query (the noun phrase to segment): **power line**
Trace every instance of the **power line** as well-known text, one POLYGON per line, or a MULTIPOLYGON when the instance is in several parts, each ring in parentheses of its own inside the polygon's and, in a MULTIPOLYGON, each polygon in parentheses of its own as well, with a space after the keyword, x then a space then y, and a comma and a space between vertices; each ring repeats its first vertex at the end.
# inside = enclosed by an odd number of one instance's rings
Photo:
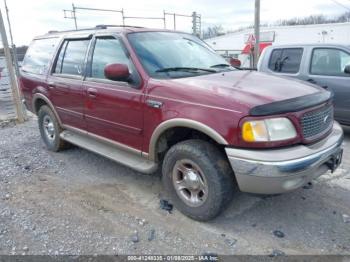
POLYGON ((195 35, 200 36, 201 32, 201 15, 194 12, 190 15, 180 14, 176 13, 172 13, 166 12, 163 9, 163 16, 156 17, 136 16, 126 16, 124 12, 124 9, 119 10, 109 9, 91 8, 87 7, 75 6, 73 2, 71 10, 63 9, 64 14, 64 18, 70 19, 74 19, 75 27, 76 31, 78 29, 77 22, 77 15, 76 17, 77 10, 99 11, 110 12, 116 12, 121 14, 121 16, 123 23, 123 27, 125 24, 125 20, 128 19, 134 19, 157 20, 162 20, 164 24, 164 29, 166 29, 166 19, 168 15, 173 16, 174 20, 174 30, 176 30, 176 17, 180 16, 181 17, 185 17, 192 18, 192 33, 195 35))
MULTIPOLYGON (((331 0, 332 2, 344 8, 349 11, 350 11, 350 8, 341 3, 339 3, 339 2, 335 0, 331 0)), ((347 0, 349 1, 350 1, 350 0, 347 0)))

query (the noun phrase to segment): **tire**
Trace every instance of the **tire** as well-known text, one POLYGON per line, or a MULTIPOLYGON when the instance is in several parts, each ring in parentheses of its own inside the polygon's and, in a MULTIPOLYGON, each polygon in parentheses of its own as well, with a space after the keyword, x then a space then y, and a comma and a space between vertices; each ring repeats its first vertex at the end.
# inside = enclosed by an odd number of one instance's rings
POLYGON ((67 142, 66 142, 60 138, 60 134, 62 130, 55 115, 51 109, 51 108, 45 105, 40 107, 38 114, 38 120, 39 128, 42 140, 43 140, 48 150, 55 152, 57 152, 66 148, 67 146, 67 142))
POLYGON ((212 219, 220 214, 231 200, 235 189, 235 181, 233 172, 224 154, 215 146, 203 140, 188 140, 179 143, 170 148, 166 154, 163 162, 162 171, 162 177, 164 189, 169 195, 177 209, 192 219, 200 221, 207 221, 212 219))

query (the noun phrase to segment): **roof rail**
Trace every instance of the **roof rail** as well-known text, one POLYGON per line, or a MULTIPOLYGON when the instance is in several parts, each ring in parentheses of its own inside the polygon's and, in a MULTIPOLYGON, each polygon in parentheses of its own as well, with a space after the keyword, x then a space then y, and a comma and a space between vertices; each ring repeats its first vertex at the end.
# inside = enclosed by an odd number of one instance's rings
POLYGON ((95 30, 98 28, 94 27, 92 28, 86 28, 78 29, 64 30, 60 31, 56 30, 52 30, 48 31, 48 34, 55 33, 59 33, 72 32, 76 32, 90 30, 95 30))
POLYGON ((100 25, 96 25, 96 27, 94 28, 101 29, 107 29, 109 27, 126 27, 141 28, 145 28, 140 26, 123 25, 106 25, 102 24, 100 25))
POLYGON ((89 28, 76 29, 68 30, 59 31, 57 30, 52 30, 48 31, 48 34, 58 33, 67 32, 75 32, 88 30, 105 29, 109 28, 110 27, 126 27, 141 28, 145 28, 140 26, 122 25, 106 25, 102 24, 100 25, 96 25, 95 27, 89 28))

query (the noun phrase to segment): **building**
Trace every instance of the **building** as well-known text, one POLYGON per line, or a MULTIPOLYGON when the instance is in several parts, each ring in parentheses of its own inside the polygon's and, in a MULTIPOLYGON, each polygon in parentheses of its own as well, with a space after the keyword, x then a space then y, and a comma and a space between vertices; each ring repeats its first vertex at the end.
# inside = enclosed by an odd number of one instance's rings
MULTIPOLYGON (((261 27, 260 38, 261 43, 260 46, 260 50, 263 50, 267 45, 295 44, 304 43, 302 44, 311 43, 335 43, 339 44, 350 45, 350 22, 345 23, 317 24, 307 25, 285 26, 261 27)), ((222 55, 235 57, 241 60, 242 65, 247 67, 250 65, 251 49, 252 43, 254 40, 254 29, 250 28, 209 39, 205 40, 212 48, 222 55)))

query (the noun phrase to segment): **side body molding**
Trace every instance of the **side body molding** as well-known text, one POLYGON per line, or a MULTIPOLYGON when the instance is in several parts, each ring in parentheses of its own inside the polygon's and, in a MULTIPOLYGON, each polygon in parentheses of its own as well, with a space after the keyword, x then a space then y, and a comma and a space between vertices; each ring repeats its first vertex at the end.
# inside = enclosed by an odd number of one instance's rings
POLYGON ((157 126, 153 133, 151 137, 149 148, 149 160, 155 161, 156 159, 156 148, 158 140, 163 133, 170 128, 181 127, 191 128, 201 132, 207 135, 220 144, 227 145, 228 143, 222 136, 213 129, 210 127, 199 122, 193 120, 181 118, 174 118, 176 119, 171 119, 161 123, 161 124, 157 126))
POLYGON ((44 95, 40 93, 37 93, 33 95, 32 104, 33 111, 36 115, 38 113, 35 108, 36 101, 39 99, 41 99, 45 101, 52 110, 57 118, 60 125, 61 127, 62 125, 62 123, 57 112, 56 111, 54 106, 50 100, 44 95))

